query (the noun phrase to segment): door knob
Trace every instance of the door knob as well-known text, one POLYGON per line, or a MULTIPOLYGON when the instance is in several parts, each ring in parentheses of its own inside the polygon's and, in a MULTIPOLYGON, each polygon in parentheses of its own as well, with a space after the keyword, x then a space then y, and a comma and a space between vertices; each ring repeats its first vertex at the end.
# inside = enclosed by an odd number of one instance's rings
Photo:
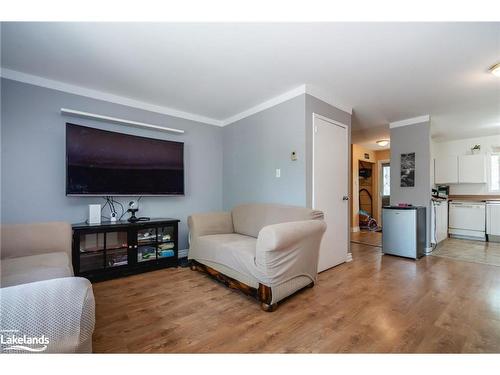
POLYGON ((344 196, 343 197, 343 201, 348 201, 349 199, 350 198, 346 195, 344 196))

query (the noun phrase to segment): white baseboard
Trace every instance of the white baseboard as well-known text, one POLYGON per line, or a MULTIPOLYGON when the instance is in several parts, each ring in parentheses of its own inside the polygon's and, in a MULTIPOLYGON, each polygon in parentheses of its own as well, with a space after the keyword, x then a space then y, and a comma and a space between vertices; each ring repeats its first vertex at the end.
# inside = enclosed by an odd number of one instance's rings
POLYGON ((358 226, 354 227, 352 227, 351 230, 353 232, 360 232, 360 227, 358 226))
POLYGON ((348 254, 347 252, 346 262, 351 262, 353 259, 352 254, 350 251, 348 254))
POLYGON ((178 258, 184 258, 188 256, 188 253, 189 249, 182 249, 178 251, 178 258))

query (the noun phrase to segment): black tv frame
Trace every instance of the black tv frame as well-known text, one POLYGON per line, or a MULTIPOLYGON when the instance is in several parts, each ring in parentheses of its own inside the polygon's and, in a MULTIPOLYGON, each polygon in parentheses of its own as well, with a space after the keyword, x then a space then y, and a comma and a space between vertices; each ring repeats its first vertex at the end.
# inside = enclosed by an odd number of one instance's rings
POLYGON ((93 197, 113 196, 136 197, 144 196, 159 197, 163 196, 180 197, 185 196, 185 151, 184 142, 174 141, 162 139, 147 137, 112 131, 90 126, 83 125, 67 122, 65 128, 65 149, 66 153, 65 158, 65 185, 66 196, 73 197, 93 197), (117 134, 131 137, 170 143, 175 143, 182 144, 183 152, 182 162, 183 180, 183 192, 178 194, 172 193, 153 193, 149 192, 137 193, 114 193, 109 192, 95 193, 74 193, 68 191, 68 184, 69 180, 68 171, 68 142, 67 127, 68 125, 91 129, 104 132, 117 134))

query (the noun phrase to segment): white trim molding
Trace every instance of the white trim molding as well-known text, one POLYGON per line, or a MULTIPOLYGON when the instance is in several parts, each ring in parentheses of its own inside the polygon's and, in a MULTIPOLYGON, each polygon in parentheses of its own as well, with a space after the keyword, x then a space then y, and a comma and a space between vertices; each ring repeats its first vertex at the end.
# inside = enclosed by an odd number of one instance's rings
POLYGON ((406 126, 428 122, 430 121, 430 115, 422 115, 424 116, 420 116, 389 123, 389 128, 394 128, 406 126))
POLYGON ((356 227, 351 227, 351 232, 356 233, 356 232, 360 232, 360 227, 358 226, 354 226, 356 227))
POLYGON ((353 110, 352 106, 346 104, 341 102, 338 98, 336 98, 330 93, 325 90, 314 85, 306 84, 305 93, 325 102, 336 108, 352 115, 353 110))
POLYGON ((156 105, 117 95, 90 89, 75 85, 49 79, 8 69, 0 68, 0 76, 4 78, 60 91, 104 101, 153 112, 202 123, 218 126, 222 126, 222 121, 215 119, 206 117, 191 113, 185 112, 170 108, 156 105))
POLYGON ((188 256, 189 249, 179 249, 178 254, 178 258, 184 258, 188 256))
POLYGON ((246 110, 228 118, 222 121, 222 126, 225 126, 260 112, 289 100, 296 97, 306 93, 306 85, 302 85, 295 88, 259 104, 246 110))
POLYGON ((222 121, 222 126, 226 126, 242 119, 270 108, 294 98, 303 94, 308 94, 340 110, 348 113, 352 115, 352 107, 342 104, 326 91, 316 86, 308 84, 304 84, 272 98, 253 107, 228 118, 222 121))
POLYGON ((62 115, 64 115, 95 120, 108 122, 137 127, 145 128, 173 133, 182 134, 186 132, 183 130, 165 127, 158 125, 149 124, 141 122, 134 121, 123 119, 102 115, 79 111, 65 108, 60 109, 62 115))
POLYGON ((352 107, 343 103, 333 96, 329 91, 310 84, 303 84, 297 87, 265 101, 257 105, 225 119, 216 119, 167 107, 157 105, 122 96, 87 88, 80 86, 50 79, 9 69, 0 68, 0 77, 68 93, 105 101, 179 118, 217 126, 225 126, 247 117, 282 103, 303 94, 308 94, 340 110, 348 113, 352 115, 352 107))

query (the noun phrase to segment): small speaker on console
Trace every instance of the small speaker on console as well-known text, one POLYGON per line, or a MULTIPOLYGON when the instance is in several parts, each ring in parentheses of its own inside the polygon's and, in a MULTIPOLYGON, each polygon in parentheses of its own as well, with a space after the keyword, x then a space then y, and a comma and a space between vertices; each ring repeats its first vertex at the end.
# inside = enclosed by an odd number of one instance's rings
POLYGON ((90 205, 89 206, 89 216, 88 223, 91 224, 100 224, 101 222, 101 205, 99 204, 92 204, 90 205))

